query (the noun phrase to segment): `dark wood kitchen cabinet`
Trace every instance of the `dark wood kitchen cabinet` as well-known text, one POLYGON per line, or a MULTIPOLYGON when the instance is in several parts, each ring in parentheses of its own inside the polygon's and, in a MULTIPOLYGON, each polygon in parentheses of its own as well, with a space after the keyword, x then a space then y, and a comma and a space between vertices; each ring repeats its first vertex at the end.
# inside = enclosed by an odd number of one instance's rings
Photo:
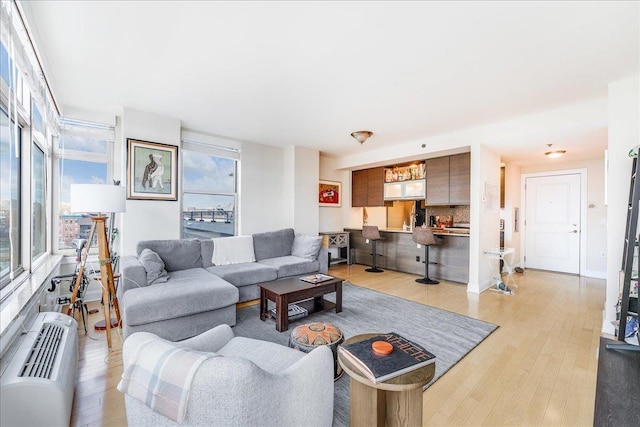
POLYGON ((352 171, 352 207, 360 207, 367 206, 368 182, 368 170, 352 171))
POLYGON ((374 168, 356 171, 352 171, 352 207, 377 206, 384 206, 384 167, 374 168))
POLYGON ((449 203, 452 205, 459 205, 470 204, 470 153, 464 153, 450 156, 449 167, 449 203))
POLYGON ((448 156, 426 160, 426 205, 438 205, 449 204, 449 178, 450 160, 448 156))
POLYGON ((461 154, 430 159, 426 159, 426 174, 427 178, 426 187, 426 205, 465 205, 470 203, 470 153, 463 153, 461 154))
POLYGON ((368 183, 367 206, 384 206, 384 168, 382 167, 376 168, 368 169, 368 183))

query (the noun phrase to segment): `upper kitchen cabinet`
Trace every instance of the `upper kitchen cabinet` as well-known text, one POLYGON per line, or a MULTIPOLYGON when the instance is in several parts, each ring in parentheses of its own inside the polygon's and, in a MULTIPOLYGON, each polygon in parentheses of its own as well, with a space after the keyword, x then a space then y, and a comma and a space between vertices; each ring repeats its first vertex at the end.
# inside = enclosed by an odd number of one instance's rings
POLYGON ((401 200, 405 199, 412 200, 425 198, 425 179, 417 180, 399 182, 385 183, 384 186, 384 200, 401 200))
POLYGON ((427 177, 426 190, 426 205, 465 205, 470 203, 470 153, 462 153, 462 154, 430 159, 426 160, 426 173, 427 177))
POLYGON ((384 206, 384 167, 368 169, 352 172, 352 207, 377 206, 384 206))
POLYGON ((368 182, 368 170, 352 171, 352 207, 360 207, 367 206, 368 182))
POLYGON ((450 156, 449 169, 449 177, 450 185, 449 192, 450 198, 449 203, 452 205, 459 205, 470 204, 470 153, 464 153, 450 156))
POLYGON ((376 168, 368 169, 368 183, 367 206, 384 206, 384 168, 382 167, 376 168))
POLYGON ((407 199, 412 200, 425 198, 425 163, 414 163, 406 166, 395 166, 385 169, 384 200, 400 200, 407 199))
POLYGON ((426 205, 446 205, 450 204, 449 199, 450 187, 449 178, 450 160, 449 155, 445 157, 435 158, 426 160, 426 177, 427 181, 426 186, 426 205))

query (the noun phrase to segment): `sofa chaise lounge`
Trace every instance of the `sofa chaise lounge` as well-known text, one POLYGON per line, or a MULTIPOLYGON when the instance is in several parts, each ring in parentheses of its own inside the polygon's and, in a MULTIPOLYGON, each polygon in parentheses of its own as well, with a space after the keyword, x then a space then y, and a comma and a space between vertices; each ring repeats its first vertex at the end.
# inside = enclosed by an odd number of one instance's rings
POLYGON ((175 341, 195 336, 220 324, 236 325, 236 303, 259 298, 259 284, 283 278, 319 272, 328 273, 328 251, 321 244, 321 237, 296 235, 292 228, 243 236, 204 240, 192 239, 157 240, 140 241, 137 245, 136 256, 122 256, 121 261, 121 276, 117 292, 121 313, 124 338, 135 332, 150 332, 168 340, 175 341), (227 261, 220 264, 214 264, 214 259, 227 261))

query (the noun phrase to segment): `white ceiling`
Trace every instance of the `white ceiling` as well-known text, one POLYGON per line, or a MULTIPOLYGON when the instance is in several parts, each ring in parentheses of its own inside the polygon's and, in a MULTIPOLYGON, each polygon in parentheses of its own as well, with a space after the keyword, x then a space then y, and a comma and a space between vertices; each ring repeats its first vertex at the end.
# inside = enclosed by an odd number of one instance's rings
POLYGON ((274 145, 296 145, 316 148, 328 156, 340 157, 419 140, 459 130, 530 116, 567 106, 593 102, 605 108, 575 108, 557 120, 546 120, 537 127, 516 126, 495 138, 486 138, 504 158, 525 165, 549 143, 568 150, 567 160, 599 157, 607 144, 606 84, 640 74, 640 2, 331 2, 43 1, 22 3, 56 99, 61 106, 118 114, 126 107, 181 119, 183 127, 216 135, 274 145), (348 135, 354 130, 369 129, 375 134, 363 147, 348 135))

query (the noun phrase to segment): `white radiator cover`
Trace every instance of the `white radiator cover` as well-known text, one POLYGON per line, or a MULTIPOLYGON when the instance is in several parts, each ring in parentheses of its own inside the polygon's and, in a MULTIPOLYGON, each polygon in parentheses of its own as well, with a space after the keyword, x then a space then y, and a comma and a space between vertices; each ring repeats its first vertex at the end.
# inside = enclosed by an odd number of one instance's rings
POLYGON ((78 357, 77 322, 65 314, 54 312, 39 313, 26 334, 19 338, 20 344, 0 378, 0 426, 69 426, 72 406, 78 357))

